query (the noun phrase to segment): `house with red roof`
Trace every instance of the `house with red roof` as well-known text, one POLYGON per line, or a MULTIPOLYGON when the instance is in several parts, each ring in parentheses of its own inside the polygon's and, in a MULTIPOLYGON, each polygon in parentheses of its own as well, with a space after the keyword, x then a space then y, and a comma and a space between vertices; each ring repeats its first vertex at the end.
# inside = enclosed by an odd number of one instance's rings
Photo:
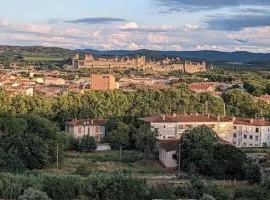
POLYGON ((79 119, 81 120, 75 119, 70 120, 72 121, 67 121, 65 124, 65 132, 77 138, 80 137, 87 135, 88 135, 95 138, 98 141, 105 137, 105 125, 107 121, 106 119, 79 119))

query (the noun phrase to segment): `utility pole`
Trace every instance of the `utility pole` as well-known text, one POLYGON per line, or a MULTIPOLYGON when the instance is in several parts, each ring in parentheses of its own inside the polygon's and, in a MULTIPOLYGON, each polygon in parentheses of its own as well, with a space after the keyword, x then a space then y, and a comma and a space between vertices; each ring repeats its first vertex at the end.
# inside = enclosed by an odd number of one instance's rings
POLYGON ((178 154, 178 177, 180 177, 181 169, 181 160, 180 162, 181 156, 181 143, 179 143, 178 154))
POLYGON ((120 146, 120 173, 121 171, 121 166, 122 154, 122 146, 120 146))
POLYGON ((59 168, 59 148, 58 145, 56 150, 57 150, 56 154, 57 152, 57 171, 59 168))
POLYGON ((226 117, 226 104, 224 102, 223 111, 224 117, 226 117))

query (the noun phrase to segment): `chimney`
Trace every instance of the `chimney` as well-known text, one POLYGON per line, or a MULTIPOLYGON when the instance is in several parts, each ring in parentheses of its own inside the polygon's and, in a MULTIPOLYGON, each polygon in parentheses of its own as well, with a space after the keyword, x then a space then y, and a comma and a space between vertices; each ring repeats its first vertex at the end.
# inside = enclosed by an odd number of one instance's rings
POLYGON ((220 122, 220 115, 217 116, 217 121, 220 122))
POLYGON ((210 113, 208 113, 207 117, 210 118, 210 113))
POLYGON ((235 122, 236 118, 234 115, 232 118, 233 124, 235 122))
POLYGON ((254 120, 252 117, 250 120, 250 124, 251 124, 255 121, 254 120))
POLYGON ((91 124, 95 123, 94 122, 93 118, 91 121, 91 124))
POLYGON ((198 113, 196 113, 196 116, 198 116, 198 113))
POLYGON ((72 122, 72 124, 75 125, 75 119, 73 117, 72 122))
POLYGON ((173 118, 176 118, 177 116, 177 115, 176 111, 173 111, 172 114, 173 118))

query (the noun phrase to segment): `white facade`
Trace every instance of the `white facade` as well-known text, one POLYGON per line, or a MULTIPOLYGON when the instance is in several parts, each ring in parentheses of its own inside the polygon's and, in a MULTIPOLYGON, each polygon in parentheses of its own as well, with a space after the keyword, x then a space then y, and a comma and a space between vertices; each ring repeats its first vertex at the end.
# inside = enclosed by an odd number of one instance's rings
POLYGON ((233 134, 231 140, 234 145, 238 147, 263 147, 270 146, 270 126, 257 126, 251 125, 235 124, 233 134))
POLYGON ((159 140, 174 139, 180 139, 185 130, 194 128, 200 126, 205 125, 210 128, 217 132, 218 136, 223 139, 230 138, 232 133, 233 127, 233 122, 229 122, 223 121, 225 122, 220 121, 212 122, 181 122, 169 123, 164 121, 162 124, 162 122, 156 123, 151 123, 151 127, 153 128, 157 128, 159 133, 158 138, 159 140))
POLYGON ((165 149, 161 148, 159 148, 159 159, 161 163, 162 163, 164 167, 169 168, 176 168, 178 166, 177 162, 174 158, 176 154, 176 150, 171 151, 167 152, 165 149))
POLYGON ((182 135, 185 130, 194 128, 200 126, 205 125, 210 128, 214 130, 220 138, 238 147, 261 147, 270 146, 270 122, 263 119, 251 119, 241 118, 231 117, 233 118, 226 117, 203 115, 179 115, 174 114, 170 115, 166 115, 146 117, 141 119, 146 122, 150 123, 151 127, 158 129, 158 140, 171 140, 180 139, 182 135))

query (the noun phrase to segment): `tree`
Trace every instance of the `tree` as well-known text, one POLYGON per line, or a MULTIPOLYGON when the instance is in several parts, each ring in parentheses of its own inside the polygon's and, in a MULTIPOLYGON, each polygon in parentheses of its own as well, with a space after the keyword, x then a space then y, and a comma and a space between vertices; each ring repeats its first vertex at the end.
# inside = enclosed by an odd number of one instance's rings
POLYGON ((213 165, 213 158, 212 160, 213 155, 212 153, 215 147, 218 143, 218 138, 215 132, 211 129, 205 126, 201 126, 190 130, 186 130, 183 135, 180 142, 181 142, 181 167, 185 170, 190 170, 195 168, 195 170, 199 170, 199 172, 208 174, 208 171, 211 175, 211 170, 209 170, 209 167, 213 165))
POLYGON ((201 174, 220 179, 237 179, 241 180, 245 179, 246 167, 248 163, 246 155, 242 151, 231 145, 225 145, 219 142, 219 139, 216 133, 211 129, 205 126, 201 126, 190 130, 185 131, 180 141, 181 145, 181 166, 184 170, 197 172, 201 174))
POLYGON ((145 154, 145 158, 149 158, 149 156, 153 149, 155 144, 156 144, 158 133, 158 129, 156 129, 152 130, 150 126, 151 125, 146 124, 142 124, 137 131, 137 134, 133 136, 135 136, 135 140, 136 148, 144 152, 145 154))
POLYGON ((96 150, 97 146, 96 142, 94 138, 95 137, 88 136, 90 135, 87 135, 83 136, 84 137, 78 139, 78 150, 85 152, 91 152, 96 150))
POLYGON ((122 122, 117 122, 114 130, 110 130, 112 131, 106 133, 105 141, 111 144, 112 149, 119 149, 120 147, 125 148, 129 145, 129 130, 130 132, 129 126, 122 122))
POLYGON ((262 174, 260 165, 257 163, 251 163, 248 167, 246 175, 247 175, 247 180, 251 183, 253 184, 256 183, 258 184, 261 183, 262 179, 262 174))

